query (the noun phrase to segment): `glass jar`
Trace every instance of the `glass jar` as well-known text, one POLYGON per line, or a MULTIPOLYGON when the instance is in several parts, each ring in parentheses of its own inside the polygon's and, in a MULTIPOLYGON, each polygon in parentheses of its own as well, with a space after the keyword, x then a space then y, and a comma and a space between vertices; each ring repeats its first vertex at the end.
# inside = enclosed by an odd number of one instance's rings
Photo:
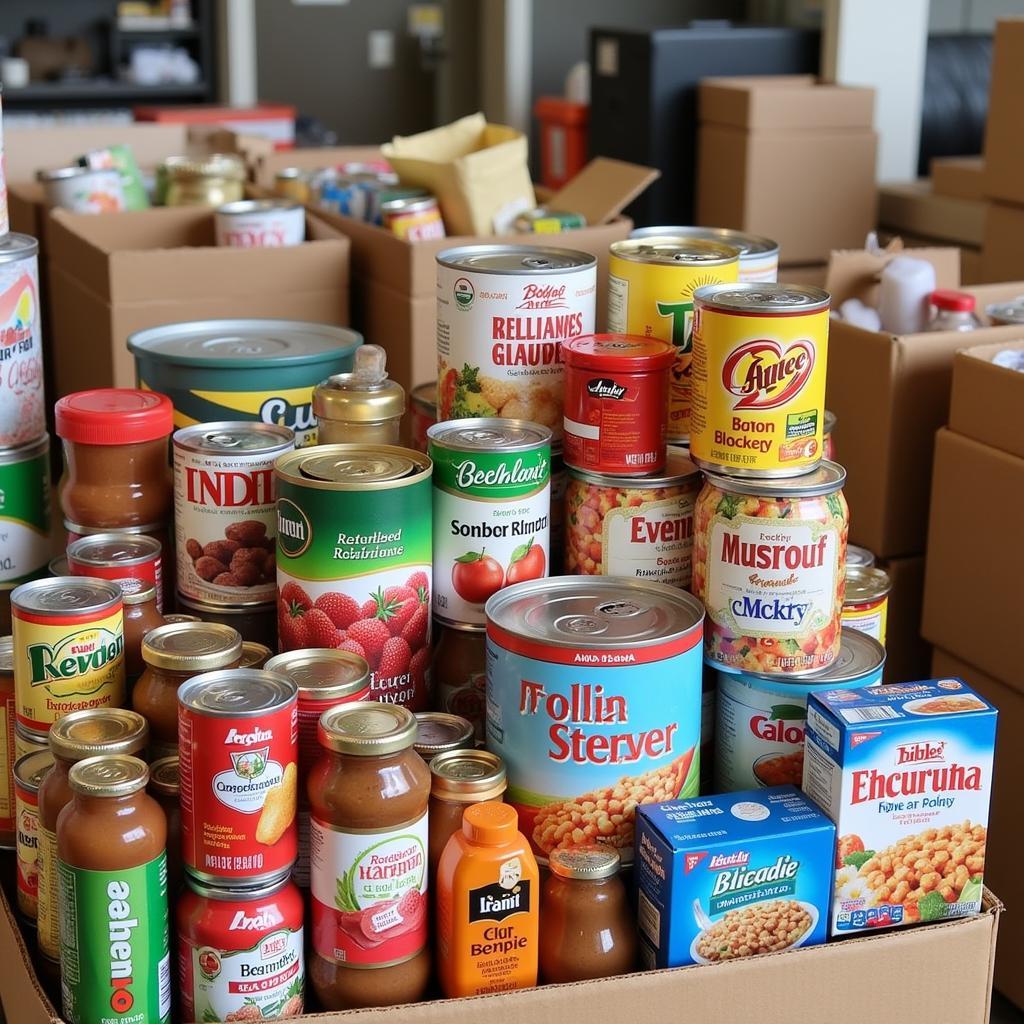
POLYGON ((166 623, 157 606, 158 601, 156 588, 151 585, 131 593, 125 592, 123 596, 125 670, 127 682, 130 688, 146 668, 142 656, 142 642, 147 633, 166 623))
POLYGON ((318 444, 359 443, 396 445, 400 443, 400 425, 406 406, 405 392, 397 382, 388 379, 386 368, 386 352, 381 346, 365 344, 356 349, 353 372, 335 375, 319 383, 313 391, 312 410, 318 421, 318 444))
POLYGON ((244 199, 245 166, 241 158, 233 154, 213 154, 207 157, 195 159, 185 156, 178 156, 165 159, 156 169, 155 205, 177 206, 198 205, 216 207, 244 199))
POLYGON ((540 937, 540 971, 542 982, 559 983, 609 977, 630 972, 635 968, 637 956, 637 927, 619 871, 620 857, 616 849, 599 843, 551 851, 548 864, 549 872, 542 889, 541 913, 544 924, 540 937))
POLYGON ((476 745, 474 728, 472 723, 458 715, 442 712, 416 712, 417 734, 414 750, 428 763, 439 754, 451 751, 473 749, 476 745))
POLYGON ((15 801, 13 771, 15 756, 15 746, 13 742, 13 734, 15 729, 16 709, 14 681, 13 637, 0 635, 0 721, 1 735, 6 737, 5 756, 0 768, 0 848, 13 850, 16 846, 15 801))
POLYGON ((160 805, 164 812, 167 824, 167 846, 168 892, 170 902, 174 902, 181 888, 183 879, 182 858, 179 765, 178 756, 168 756, 151 762, 148 792, 160 805))
POLYGON ((928 332, 949 331, 973 331, 983 326, 975 311, 976 302, 973 295, 950 289, 939 289, 930 294, 929 301, 934 311, 926 328, 928 332))
POLYGON ((439 710, 458 715, 472 723, 477 741, 483 741, 486 713, 486 634, 484 628, 470 629, 444 625, 439 628, 433 656, 433 683, 439 710))
POLYGON ((173 429, 173 409, 170 399, 154 392, 109 388, 75 393, 60 399, 55 406, 56 433, 63 439, 65 467, 59 490, 62 512, 71 523, 116 530, 120 528, 168 522, 172 510, 173 488, 168 456, 168 440, 173 429))

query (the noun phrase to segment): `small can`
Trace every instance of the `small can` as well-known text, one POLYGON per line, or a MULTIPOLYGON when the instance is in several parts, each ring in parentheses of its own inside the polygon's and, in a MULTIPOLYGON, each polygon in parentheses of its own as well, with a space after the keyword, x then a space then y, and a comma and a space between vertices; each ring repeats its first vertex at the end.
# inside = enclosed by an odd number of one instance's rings
POLYGON ((696 226, 649 226, 633 230, 630 235, 631 239, 663 236, 693 238, 720 243, 739 250, 738 281, 743 282, 775 282, 777 278, 780 248, 778 243, 765 237, 748 234, 734 229, 696 226))
POLYGON ((281 651, 318 647, 348 649, 366 658, 371 668, 372 699, 424 710, 429 704, 431 548, 431 463, 429 457, 405 448, 381 445, 326 445, 290 453, 278 459, 275 469, 278 498, 278 631, 281 651))
POLYGON ((840 691, 881 684, 886 652, 877 641, 863 633, 843 628, 840 653, 827 669, 795 681, 751 673, 717 672, 717 704, 715 738, 715 792, 725 793, 790 784, 800 786, 802 781, 805 731, 808 698, 813 693, 840 691))
POLYGON ((38 171, 37 178, 43 188, 47 205, 51 207, 59 207, 77 214, 98 214, 124 211, 126 205, 120 173, 116 169, 71 166, 57 169, 38 171))
POLYGON ((242 200, 225 204, 217 209, 215 215, 216 245, 224 247, 253 248, 295 246, 305 241, 305 209, 299 202, 283 199, 261 199, 257 200, 242 200))
POLYGON ((38 840, 39 828, 38 791, 43 779, 53 766, 54 757, 48 749, 27 754, 15 763, 13 771, 15 798, 17 877, 16 882, 17 906, 24 917, 34 928, 38 912, 38 840))
POLYGON ((563 368, 561 346, 568 338, 594 333, 597 259, 589 253, 530 245, 473 245, 444 250, 437 255, 438 420, 496 417, 526 420, 552 428, 557 439, 561 437, 563 409, 563 368))
POLYGON ((569 230, 582 228, 586 226, 586 219, 582 214, 573 212, 550 209, 546 207, 537 207, 532 210, 523 212, 515 217, 513 224, 514 230, 519 233, 556 234, 569 230))
POLYGON ((423 196, 386 198, 381 201, 380 212, 382 226, 397 237, 409 242, 415 242, 427 239, 438 239, 446 237, 445 227, 437 200, 432 194, 423 196))
POLYGON ((436 382, 431 381, 415 386, 410 393, 409 399, 410 409, 410 442, 413 449, 423 452, 427 452, 427 430, 437 422, 437 395, 438 391, 436 382))
POLYGON ((48 733, 38 733, 27 729, 16 721, 14 728, 13 751, 14 751, 13 762, 17 761, 26 754, 49 749, 48 740, 48 733))
POLYGON ((310 203, 312 196, 310 186, 310 174, 301 168, 291 167, 279 170, 275 173, 274 190, 278 196, 303 204, 310 203))
POLYGON ((219 881, 203 881, 188 873, 176 908, 182 1021, 264 1021, 295 1017, 303 1014, 305 973, 303 935, 304 901, 286 872, 263 883, 235 885, 219 881))
POLYGON ((696 291, 693 336, 693 406, 690 455, 701 468, 756 478, 789 477, 813 471, 822 459, 829 306, 830 295, 821 289, 794 285, 749 284, 705 286, 696 291))
POLYGON ((701 639, 704 610, 693 596, 660 583, 604 577, 566 577, 518 584, 494 596, 487 604, 487 748, 505 760, 509 786, 507 801, 517 808, 521 830, 542 859, 554 850, 596 840, 618 848, 625 864, 633 862, 634 805, 694 796, 698 793, 701 726, 701 639))
POLYGON ((1024 298, 1018 298, 1008 302, 988 304, 985 308, 985 313, 993 326, 1004 325, 1024 325, 1024 298))
POLYGON ((429 454, 433 464, 433 519, 434 615, 444 623, 483 626, 486 622, 484 606, 491 595, 507 585, 548 575, 551 501, 550 492, 551 430, 525 421, 483 418, 438 423, 428 429, 429 454))
POLYGON ((113 169, 118 173, 121 183, 125 210, 147 209, 150 204, 141 173, 130 146, 123 144, 115 144, 107 147, 92 150, 84 154, 78 161, 82 166, 94 169, 113 169))
POLYGON ((111 581, 82 577, 61 577, 36 580, 17 587, 11 595, 14 632, 15 681, 18 721, 29 730, 45 733, 53 722, 73 711, 102 707, 123 707, 126 698, 122 591, 111 581))
POLYGON ((668 402, 667 435, 672 441, 685 440, 690 434, 691 404, 691 367, 693 294, 698 287, 712 283, 737 281, 739 253, 735 247, 691 237, 661 237, 621 240, 611 245, 609 259, 608 330, 670 341, 676 351, 668 402))
POLYGON ((417 729, 416 740, 412 748, 428 763, 438 754, 459 750, 475 749, 476 745, 475 733, 473 724, 461 716, 444 712, 431 711, 416 713, 417 729))
POLYGON ((65 519, 63 525, 65 532, 65 567, 68 571, 61 573, 54 571, 58 566, 51 562, 51 575, 71 575, 70 568, 66 561, 66 549, 76 542, 85 538, 114 533, 120 536, 135 538, 143 536, 154 540, 161 545, 160 573, 162 584, 160 598, 163 608, 170 608, 174 602, 174 561, 164 562, 163 552, 169 551, 172 540, 170 533, 170 525, 165 523, 144 524, 119 528, 113 531, 108 527, 94 527, 84 526, 65 519))
POLYGON ((15 737, 16 727, 16 707, 14 683, 13 637, 3 635, 0 639, 0 849, 12 849, 16 847, 16 817, 13 769, 17 756, 15 737))
POLYGON ((10 589, 40 574, 47 566, 51 551, 50 479, 49 438, 45 434, 37 440, 16 448, 0 449, 0 520, 3 524, 4 541, 0 561, 0 585, 10 589))
MULTIPOLYGON (((0 376, 0 449, 21 447, 26 454, 35 445, 42 444, 46 431, 42 337, 41 330, 37 240, 24 234, 8 233, 0 242, 0 361, 4 370, 0 376)), ((6 454, 2 465, 8 465, 6 454)))
POLYGON ((822 456, 825 460, 836 461, 835 456, 835 445, 833 437, 833 433, 837 420, 836 414, 825 408, 824 413, 823 429, 822 456))
POLYGON ((264 644, 254 641, 244 641, 242 645, 242 653, 238 668, 263 668, 273 655, 273 651, 264 644))
POLYGON ((289 427, 243 421, 207 423, 181 429, 173 435, 175 531, 178 591, 186 597, 217 606, 273 602, 276 594, 276 496, 274 465, 278 457, 295 449, 295 434, 289 427))
POLYGON ((843 626, 864 632, 879 642, 884 649, 886 641, 888 602, 892 584, 888 573, 877 567, 854 567, 847 561, 845 575, 846 587, 842 615, 843 626))
POLYGON ((253 669, 227 669, 195 676, 179 688, 179 760, 183 864, 194 876, 205 881, 247 880, 247 884, 263 883, 290 871, 297 855, 297 686, 284 675, 253 669))
POLYGON ((565 504, 567 517, 565 535, 566 574, 626 577, 653 580, 688 590, 691 580, 695 502, 701 486, 701 474, 680 449, 669 448, 665 471, 655 477, 629 478, 570 469, 565 504))
POLYGON ((876 562, 876 558, 873 552, 863 547, 851 544, 849 544, 847 548, 846 566, 847 570, 854 568, 871 568, 875 566, 876 562))
POLYGON ((52 558, 49 562, 47 568, 50 577, 67 576, 71 575, 68 559, 66 554, 52 558))
POLYGON ((666 424, 664 412, 668 401, 670 372, 676 361, 676 348, 670 341, 623 334, 586 335, 568 340, 562 346, 565 368, 564 429, 563 452, 567 466, 608 474, 637 475, 660 472, 665 466, 666 424))
POLYGON ((484 627, 451 626, 438 623, 438 639, 434 645, 433 678, 435 693, 435 705, 439 710, 461 717, 473 724, 476 741, 482 742, 485 736, 486 696, 486 633, 484 627))
POLYGON ((839 655, 841 620, 845 588, 845 562, 850 514, 842 489, 847 473, 837 464, 825 462, 814 473, 793 478, 762 481, 708 474, 695 506, 692 591, 706 605, 705 657, 722 670, 796 676, 824 669, 839 655))
POLYGON ((142 534, 112 532, 88 535, 72 541, 67 548, 68 575, 111 580, 119 585, 123 594, 135 594, 152 586, 156 589, 157 609, 163 611, 162 545, 156 538, 142 534))

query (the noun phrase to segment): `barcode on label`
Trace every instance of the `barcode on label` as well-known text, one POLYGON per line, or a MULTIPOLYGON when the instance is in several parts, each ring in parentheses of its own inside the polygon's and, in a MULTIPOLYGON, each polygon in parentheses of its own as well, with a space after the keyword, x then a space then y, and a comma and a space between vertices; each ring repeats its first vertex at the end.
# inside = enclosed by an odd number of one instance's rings
POLYGON ((847 722, 852 724, 896 719, 900 717, 898 712, 886 706, 871 706, 873 707, 842 709, 841 714, 847 722))
POLYGON ((159 1014, 161 1018, 169 1015, 171 1008, 171 982, 170 959, 169 953, 161 959, 159 966, 159 1014))
POLYGON ((641 930, 650 940, 657 949, 660 943, 660 912, 643 892, 639 892, 638 919, 641 930))

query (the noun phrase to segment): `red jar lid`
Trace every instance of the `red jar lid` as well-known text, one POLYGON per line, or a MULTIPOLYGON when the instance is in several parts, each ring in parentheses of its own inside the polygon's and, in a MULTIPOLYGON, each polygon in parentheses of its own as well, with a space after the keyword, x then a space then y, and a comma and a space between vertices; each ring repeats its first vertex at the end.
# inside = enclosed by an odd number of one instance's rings
POLYGON ((170 435, 173 430, 173 408, 171 400, 166 396, 155 392, 132 389, 106 388, 79 392, 61 398, 55 405, 56 434, 65 440, 94 445, 115 445, 146 442, 170 435))
POLYGON ((666 340, 625 334, 594 334, 580 336, 564 341, 562 345, 563 357, 566 364, 579 368, 611 371, 617 369, 624 371, 661 370, 672 366, 676 358, 676 347, 666 340))
POLYGON ((931 303, 939 309, 951 311, 970 312, 975 309, 975 298, 969 294, 949 289, 940 289, 932 292, 930 298, 931 303))

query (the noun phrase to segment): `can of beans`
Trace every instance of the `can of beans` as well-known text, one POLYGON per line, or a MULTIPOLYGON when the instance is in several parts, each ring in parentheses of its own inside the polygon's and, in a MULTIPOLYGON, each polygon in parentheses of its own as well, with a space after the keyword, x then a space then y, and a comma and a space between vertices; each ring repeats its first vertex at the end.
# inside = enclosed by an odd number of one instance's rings
POLYGON ((822 459, 829 306, 830 295, 821 289, 794 285, 747 284, 704 286, 695 293, 692 374, 693 404, 690 455, 701 468, 756 478, 788 477, 813 471, 822 459))
POLYGON ((705 650, 707 659, 723 670, 792 676, 807 674, 827 667, 839 654, 841 620, 845 590, 845 563, 850 514, 842 489, 847 473, 835 463, 825 462, 812 474, 787 479, 757 480, 708 473, 695 507, 692 591, 706 606, 705 650))
POLYGON ((426 455, 404 448, 382 445, 326 445, 287 454, 276 463, 278 556, 277 561, 279 638, 281 651, 309 648, 341 648, 365 657, 371 668, 372 699, 425 710, 429 702, 431 547, 431 461, 426 455))
POLYGON ((231 202, 219 207, 215 213, 216 244, 220 246, 246 248, 279 247, 299 245, 305 240, 305 210, 300 203, 284 199, 260 199, 231 202))
POLYGON ((45 436, 21 446, 0 451, 0 519, 4 524, 5 539, 0 560, 0 586, 11 588, 38 575, 46 567, 51 551, 51 540, 49 438, 45 436))
POLYGON ((738 281, 743 282, 776 282, 780 250, 779 243, 765 237, 753 235, 733 229, 689 225, 691 226, 649 226, 633 230, 630 235, 631 239, 661 236, 692 238, 715 242, 737 249, 739 255, 738 281))
POLYGON ((274 602, 276 594, 276 491, 273 466, 279 456, 295 449, 295 434, 289 427, 243 421, 199 424, 176 431, 173 437, 174 467, 175 534, 178 591, 186 597, 207 603, 232 605, 274 602))
POLYGON ((16 881, 16 894, 19 911, 33 927, 38 916, 38 842, 39 826, 38 791, 43 779, 53 766, 54 758, 49 749, 27 754, 16 762, 13 770, 15 801, 17 876, 16 881))
POLYGON ((178 689, 179 759, 183 864, 193 875, 206 881, 247 880, 247 884, 262 883, 291 870, 297 856, 297 687, 288 677, 263 670, 231 669, 204 673, 186 682, 178 689))
POLYGON ((125 594, 137 593, 151 586, 156 588, 158 611, 163 609, 162 545, 156 538, 142 534, 112 532, 88 535, 71 542, 67 548, 67 567, 70 575, 106 579, 117 583, 125 594))
POLYGON ((701 722, 701 639, 704 610, 692 595, 660 583, 603 577, 565 577, 519 584, 495 595, 487 604, 487 748, 505 759, 509 784, 507 800, 517 808, 521 829, 541 859, 554 850, 596 840, 618 848, 625 864, 633 861, 634 805, 694 796, 698 793, 701 722))
POLYGON ((718 672, 715 742, 715 792, 731 792, 790 784, 800 786, 802 781, 805 729, 808 699, 811 694, 873 686, 881 683, 886 652, 874 638, 845 627, 841 635, 840 652, 826 670, 793 680, 752 673, 718 672))
POLYGON ((686 589, 691 585, 694 507, 701 484, 701 474, 679 448, 669 448, 665 470, 656 476, 639 478, 615 476, 570 469, 566 498, 566 573, 573 574, 625 577, 653 580, 686 589))
POLYGON ((4 370, 0 378, 0 449, 38 444, 46 431, 42 344, 39 305, 38 242, 28 235, 10 233, 0 239, 0 355, 4 370))
POLYGON ((867 633, 885 647, 889 595, 892 585, 888 573, 878 567, 863 567, 851 566, 848 559, 845 572, 846 587, 842 615, 843 626, 867 633))
POLYGON ((381 225, 396 236, 409 242, 415 242, 427 239, 440 239, 446 237, 445 228, 440 209, 436 198, 432 195, 388 197, 386 193, 380 204, 381 225))
POLYGON ((568 466, 603 473, 637 475, 657 472, 664 468, 666 440, 665 408, 668 402, 670 372, 676 360, 676 347, 666 340, 621 334, 579 336, 562 344, 565 367, 564 456, 568 466))
POLYGON ((427 451, 427 429, 437 422, 437 382, 428 382, 414 387, 409 395, 410 417, 410 442, 413 449, 423 452, 427 451))

